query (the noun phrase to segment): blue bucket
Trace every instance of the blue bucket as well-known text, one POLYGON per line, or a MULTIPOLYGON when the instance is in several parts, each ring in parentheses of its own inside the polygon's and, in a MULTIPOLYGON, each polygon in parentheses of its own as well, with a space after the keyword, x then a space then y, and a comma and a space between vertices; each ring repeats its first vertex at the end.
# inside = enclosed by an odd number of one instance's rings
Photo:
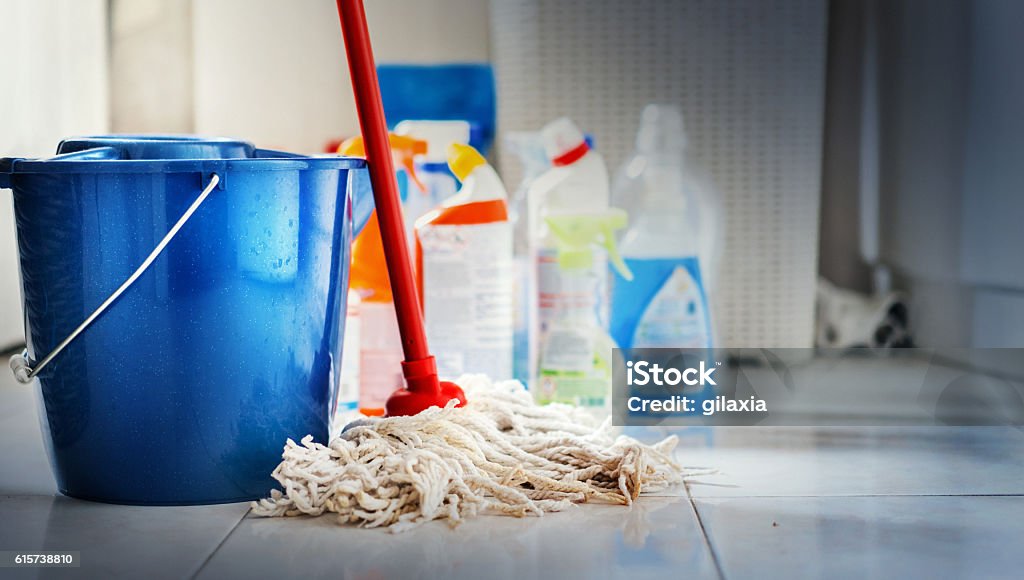
POLYGON ((243 141, 181 137, 109 137, 70 139, 60 143, 57 156, 46 160, 0 159, 0 187, 13 190, 27 341, 26 363, 36 371, 45 415, 41 419, 58 488, 68 496, 104 502, 157 505, 205 504, 248 500, 265 496, 275 486, 270 474, 279 462, 284 441, 311 434, 318 442, 327 440, 340 369, 351 238, 373 209, 364 160, 335 157, 308 157, 257 149, 243 141), (184 222, 145 272, 43 367, 39 364, 133 274, 182 218, 184 222))

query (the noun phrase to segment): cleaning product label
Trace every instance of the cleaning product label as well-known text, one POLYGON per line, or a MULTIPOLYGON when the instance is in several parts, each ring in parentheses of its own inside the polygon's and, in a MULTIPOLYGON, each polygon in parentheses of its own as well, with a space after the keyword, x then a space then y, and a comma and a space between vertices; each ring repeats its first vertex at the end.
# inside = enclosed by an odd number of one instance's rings
POLYGON ((548 331, 542 352, 543 371, 555 373, 587 373, 592 369, 594 357, 594 340, 590 334, 578 331, 570 327, 561 328, 556 326, 548 331))
POLYGON ((608 406, 609 379, 605 377, 595 377, 571 373, 542 370, 539 378, 536 399, 539 404, 546 404, 554 402, 569 404, 589 408, 604 408, 608 406))
POLYGON ((557 248, 543 248, 538 251, 536 260, 537 306, 538 379, 536 397, 539 403, 562 402, 588 407, 604 407, 607 401, 611 375, 606 353, 600 352, 597 336, 604 333, 608 312, 607 254, 599 249, 593 249, 593 265, 584 269, 565 269, 559 264, 557 248))
POLYGON ((624 259, 634 276, 633 281, 626 281, 616 273, 612 300, 613 306, 611 325, 612 337, 621 348, 712 348, 712 341, 710 320, 697 257, 690 256, 680 258, 624 259))
POLYGON ((506 221, 481 224, 465 225, 435 225, 421 226, 418 231, 422 253, 424 317, 428 341, 437 356, 438 372, 443 379, 454 379, 464 373, 482 373, 494 377, 512 377, 513 347, 513 297, 512 226, 506 221))
POLYGON ((598 329, 587 325, 575 326, 558 322, 554 324, 547 333, 541 351, 540 373, 536 397, 539 403, 562 402, 587 407, 602 407, 606 406, 611 377, 607 354, 599 351, 604 341, 597 340, 598 329))
POLYGON ((392 303, 362 302, 360 306, 360 349, 359 374, 360 378, 359 403, 360 410, 367 414, 382 414, 386 401, 391 394, 404 386, 401 364, 404 359, 395 311, 392 303))
POLYGON ((425 164, 421 163, 416 165, 422 183, 426 186, 427 191, 421 191, 414 186, 408 188, 408 196, 403 198, 403 211, 411 254, 415 253, 415 224, 424 215, 434 210, 444 201, 457 192, 457 182, 448 170, 446 164, 430 163, 425 164))

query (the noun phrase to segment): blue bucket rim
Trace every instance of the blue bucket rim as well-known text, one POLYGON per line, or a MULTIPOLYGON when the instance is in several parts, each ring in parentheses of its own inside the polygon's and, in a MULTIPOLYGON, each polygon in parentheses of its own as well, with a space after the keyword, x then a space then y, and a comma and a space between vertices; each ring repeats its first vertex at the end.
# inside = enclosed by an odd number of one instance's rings
POLYGON ((0 175, 56 173, 60 174, 77 173, 113 174, 122 173, 169 173, 225 171, 331 170, 361 169, 367 165, 365 159, 330 155, 310 156, 257 148, 247 141, 218 137, 211 138, 188 135, 118 135, 107 135, 69 138, 62 141, 55 157, 41 159, 12 157, 0 159, 0 175), (172 154, 165 157, 130 158, 136 148, 145 154, 171 152, 183 148, 185 153, 204 152, 206 157, 180 157, 172 154))
POLYGON ((101 174, 134 173, 165 173, 204 172, 224 170, 233 171, 327 170, 346 169, 361 169, 366 167, 366 161, 361 158, 346 157, 324 158, 273 158, 214 160, 210 159, 194 160, 44 160, 17 158, 0 158, 0 174, 90 173, 101 174))

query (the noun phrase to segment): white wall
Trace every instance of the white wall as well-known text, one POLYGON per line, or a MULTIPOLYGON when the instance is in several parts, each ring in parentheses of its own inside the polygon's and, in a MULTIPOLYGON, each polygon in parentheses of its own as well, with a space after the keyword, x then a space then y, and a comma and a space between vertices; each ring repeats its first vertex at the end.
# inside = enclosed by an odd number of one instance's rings
POLYGON ((112 0, 110 65, 111 101, 111 130, 118 133, 192 133, 194 125, 192 27, 191 0, 112 0))
MULTIPOLYGON (((108 131, 107 38, 107 2, 103 0, 0 0, 0 54, 4 55, 4 78, 9 80, 0 89, 0 145, 0 156, 34 157, 52 155, 61 138, 76 134, 102 133, 108 131)), ((23 333, 12 208, 9 191, 0 191, 0 338, 0 347, 23 339, 23 333)))
MULTIPOLYGON (((328 140, 357 134, 358 127, 335 3, 328 0, 195 0, 192 7, 194 31, 195 130, 200 133, 243 137, 263 147, 305 152, 319 151, 328 140)), ((487 61, 488 57, 487 3, 481 0, 366 0, 366 11, 377 62, 428 63, 487 61)))

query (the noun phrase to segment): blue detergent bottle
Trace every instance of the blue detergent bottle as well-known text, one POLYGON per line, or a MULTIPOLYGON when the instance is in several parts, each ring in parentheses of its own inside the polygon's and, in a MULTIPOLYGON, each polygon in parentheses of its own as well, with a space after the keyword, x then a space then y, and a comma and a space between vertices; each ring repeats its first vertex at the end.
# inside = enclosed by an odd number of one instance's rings
POLYGON ((621 348, 713 348, 712 323, 705 275, 711 268, 704 262, 714 260, 715 251, 707 246, 715 240, 708 232, 714 227, 714 216, 701 215, 702 200, 714 193, 685 160, 686 140, 681 113, 672 106, 650 105, 645 108, 637 138, 637 152, 620 171, 615 184, 615 200, 629 210, 632 225, 623 236, 620 245, 622 256, 634 277, 630 282, 615 273, 610 324, 611 336, 621 348))

